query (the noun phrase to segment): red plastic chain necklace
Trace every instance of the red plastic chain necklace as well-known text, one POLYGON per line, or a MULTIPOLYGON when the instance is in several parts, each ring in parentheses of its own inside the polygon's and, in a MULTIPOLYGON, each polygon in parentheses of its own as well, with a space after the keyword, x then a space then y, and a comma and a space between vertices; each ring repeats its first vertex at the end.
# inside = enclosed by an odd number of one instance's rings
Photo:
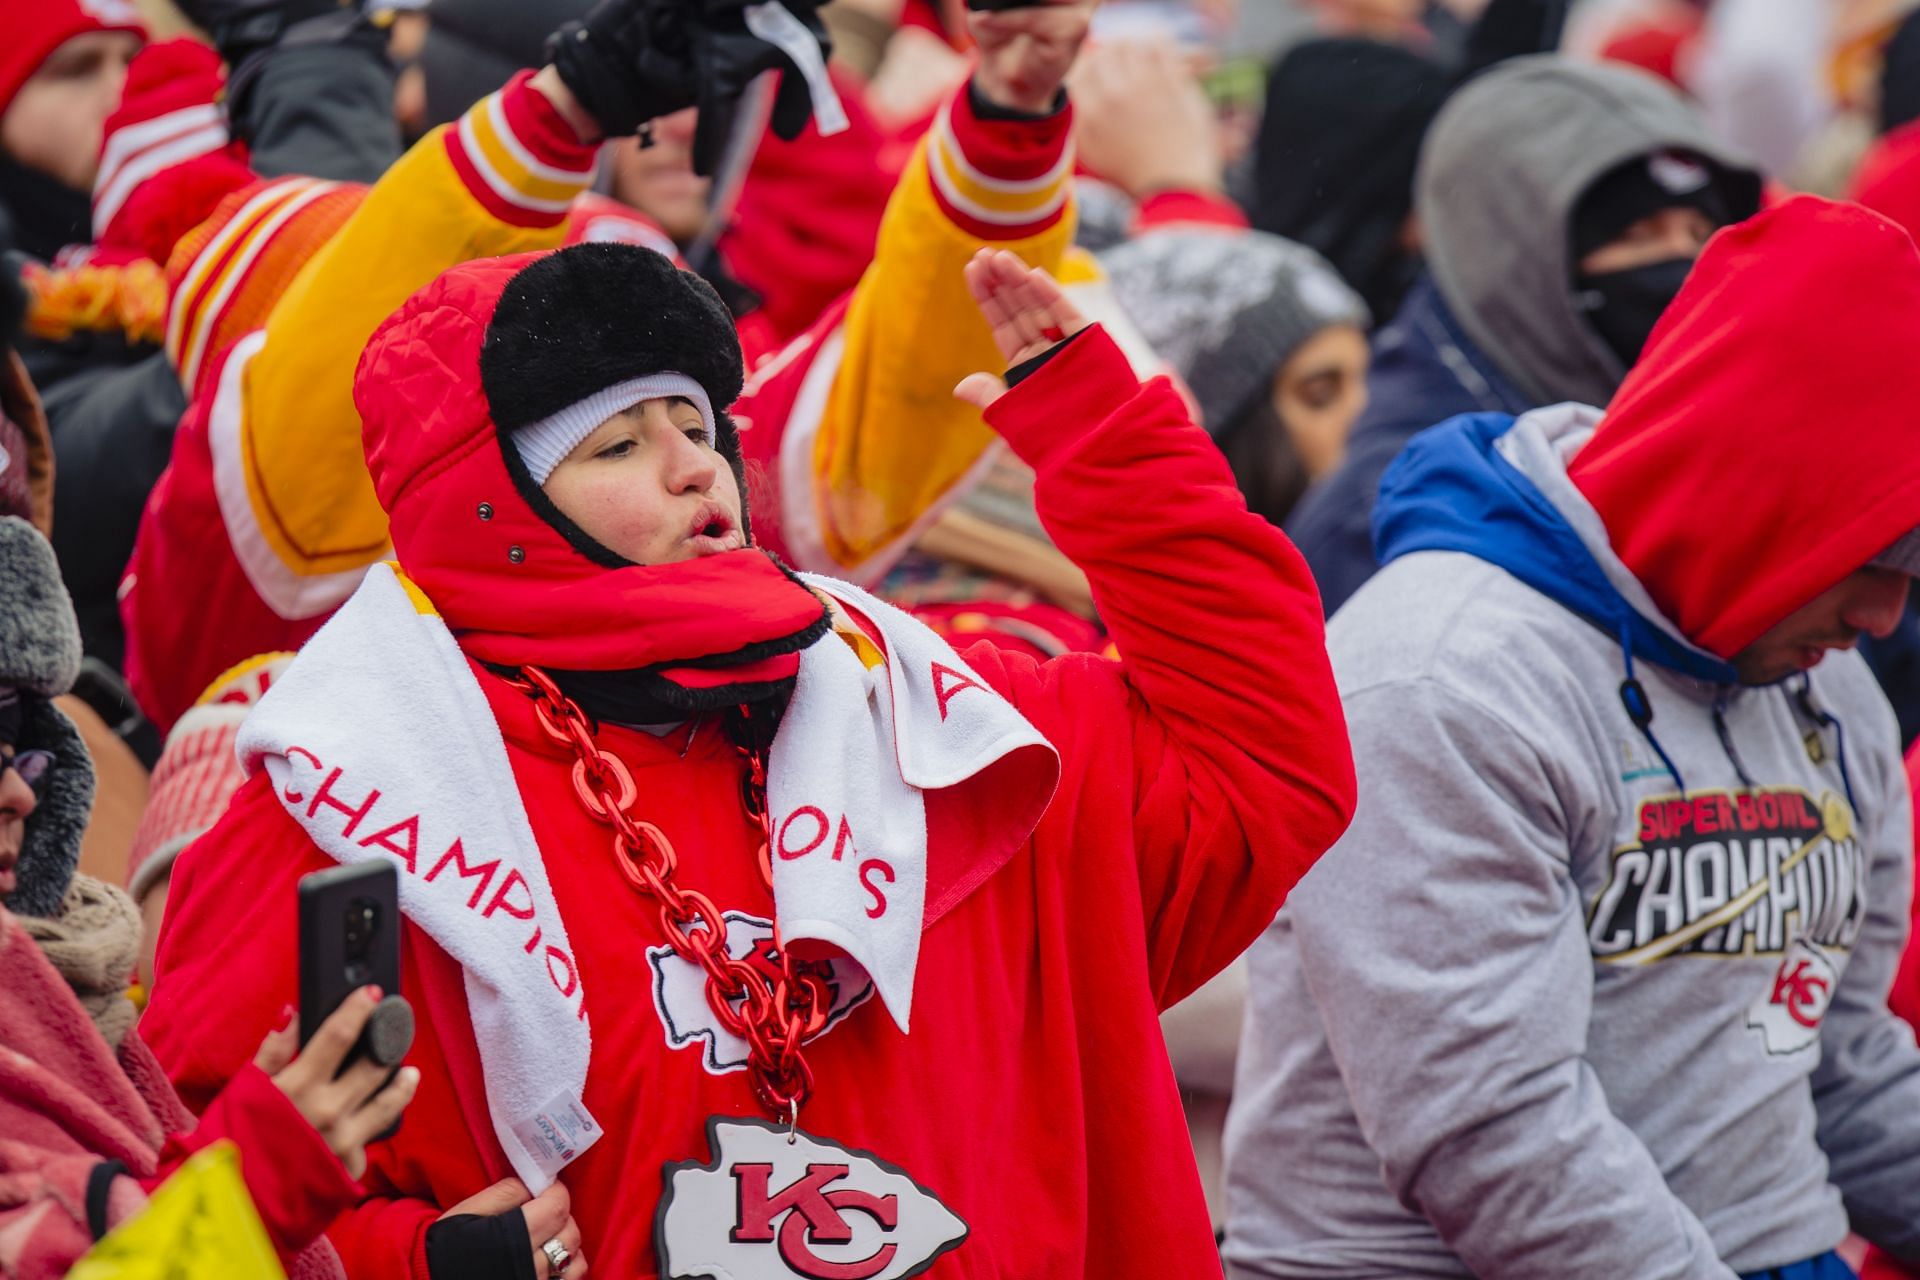
MULTIPOLYGON (((531 698, 543 732, 575 754, 572 779, 575 796, 593 819, 612 828, 614 861, 635 891, 658 902, 660 926, 676 952, 697 962, 706 973, 705 994, 719 1024, 749 1045, 749 1070, 758 1099, 775 1117, 794 1125, 812 1089, 813 1075, 802 1054, 802 1043, 824 1029, 832 1006, 832 993, 821 977, 797 967, 781 941, 776 921, 773 942, 779 956, 780 974, 776 980, 729 954, 726 918, 706 895, 676 885, 677 856, 669 838, 656 825, 629 815, 638 793, 630 772, 620 759, 596 746, 593 721, 539 668, 524 667, 510 683, 531 698)), ((757 863, 770 892, 772 885, 764 757, 742 749, 749 771, 742 790, 750 814, 762 829, 757 863)))

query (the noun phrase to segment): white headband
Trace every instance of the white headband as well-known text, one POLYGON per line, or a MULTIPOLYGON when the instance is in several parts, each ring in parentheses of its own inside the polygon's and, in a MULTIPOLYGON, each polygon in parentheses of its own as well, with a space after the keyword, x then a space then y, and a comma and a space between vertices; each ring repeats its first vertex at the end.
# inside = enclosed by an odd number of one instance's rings
POLYGON ((511 433, 511 440, 535 483, 543 486, 557 466, 595 430, 613 416, 649 399, 685 398, 698 409, 709 447, 716 445, 715 416, 706 390, 694 379, 678 372, 663 372, 629 380, 607 388, 511 433))

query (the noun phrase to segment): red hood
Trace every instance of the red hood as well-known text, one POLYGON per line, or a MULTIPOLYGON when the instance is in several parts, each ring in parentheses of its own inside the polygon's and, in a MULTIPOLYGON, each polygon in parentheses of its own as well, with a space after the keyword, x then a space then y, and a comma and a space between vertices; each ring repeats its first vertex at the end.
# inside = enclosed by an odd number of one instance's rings
POLYGON ((357 367, 354 391, 370 475, 389 524, 395 555, 473 657, 510 666, 531 663, 572 670, 616 671, 739 652, 751 644, 803 630, 821 616, 821 604, 761 551, 738 552, 675 565, 643 566, 620 562, 602 547, 591 557, 539 514, 510 474, 482 384, 479 358, 489 323, 510 280, 543 253, 471 261, 451 269, 415 295, 373 333, 357 367))
POLYGON ((1911 235, 1920 224, 1920 120, 1894 129, 1878 140, 1865 154, 1853 178, 1853 199, 1907 228, 1911 235))
POLYGON ((1920 255, 1905 230, 1858 206, 1799 196, 1715 235, 1568 473, 1606 525, 1614 549, 1667 616, 1700 647, 1729 659, 1772 626, 1920 525, 1920 435, 1911 378, 1920 343, 1920 255))

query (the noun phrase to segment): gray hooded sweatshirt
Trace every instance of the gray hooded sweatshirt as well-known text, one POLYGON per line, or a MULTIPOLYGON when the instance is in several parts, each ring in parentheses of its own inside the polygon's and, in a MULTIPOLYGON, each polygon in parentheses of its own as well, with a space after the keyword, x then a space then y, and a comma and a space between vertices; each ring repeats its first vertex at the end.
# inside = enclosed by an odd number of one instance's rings
POLYGON ((1571 228, 1575 207, 1594 182, 1629 161, 1669 149, 1690 152, 1709 161, 1737 219, 1758 209, 1762 180, 1745 157, 1712 137, 1693 108, 1669 85, 1642 71, 1619 66, 1581 64, 1553 54, 1508 60, 1471 81, 1447 102, 1424 142, 1416 178, 1416 200, 1430 273, 1453 316, 1476 345, 1533 405, 1565 401, 1606 404, 1625 372, 1619 359, 1575 308, 1571 228))
POLYGON ((1345 601, 1377 568, 1367 530, 1381 476, 1412 435, 1459 412, 1513 411, 1566 400, 1605 404, 1625 372, 1617 356, 1575 308, 1572 244, 1575 205, 1596 181, 1628 161, 1675 149, 1706 158, 1734 215, 1744 218, 1758 208, 1760 177, 1744 160, 1708 135, 1695 110, 1671 87, 1632 69, 1581 64, 1555 55, 1514 59, 1482 74, 1448 101, 1423 142, 1416 197, 1433 284, 1417 286, 1398 317, 1375 337, 1368 408, 1354 428, 1344 465, 1309 488, 1286 525, 1310 563, 1331 611, 1345 601))
MULTIPOLYGON (((1644 661, 1634 668, 1651 701, 1662 759, 1622 706, 1622 643, 1489 560, 1457 550, 1422 550, 1393 559, 1331 622, 1328 639, 1353 739, 1361 793, 1354 825, 1299 886, 1251 955, 1251 997, 1227 1136, 1230 1262, 1244 1277, 1452 1276, 1704 1280, 1801 1261, 1835 1247, 1853 1225, 1882 1245, 1920 1259, 1920 1049, 1885 1004, 1907 930, 1912 856, 1909 800, 1891 711, 1857 654, 1832 654, 1807 676, 1766 687, 1725 686, 1644 661)), ((1599 411, 1563 404, 1530 413, 1489 445, 1550 502, 1634 613, 1672 645, 1692 649, 1611 549, 1605 525, 1565 473, 1599 411)))

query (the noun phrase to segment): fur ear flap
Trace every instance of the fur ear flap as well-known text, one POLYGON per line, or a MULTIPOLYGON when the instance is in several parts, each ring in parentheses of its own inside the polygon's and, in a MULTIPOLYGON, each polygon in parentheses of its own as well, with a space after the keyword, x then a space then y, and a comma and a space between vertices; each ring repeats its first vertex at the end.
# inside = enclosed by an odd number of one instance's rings
POLYGON ((26 520, 12 516, 0 518, 0 682, 47 698, 66 692, 78 676, 82 651, 77 619, 51 546, 45 537, 26 520))
POLYGON ((28 818, 16 871, 17 889, 4 900, 8 909, 20 915, 44 917, 57 916, 77 865, 95 790, 95 773, 77 727, 49 701, 34 698, 28 705, 18 748, 51 750, 56 758, 45 788, 45 795, 28 818))

